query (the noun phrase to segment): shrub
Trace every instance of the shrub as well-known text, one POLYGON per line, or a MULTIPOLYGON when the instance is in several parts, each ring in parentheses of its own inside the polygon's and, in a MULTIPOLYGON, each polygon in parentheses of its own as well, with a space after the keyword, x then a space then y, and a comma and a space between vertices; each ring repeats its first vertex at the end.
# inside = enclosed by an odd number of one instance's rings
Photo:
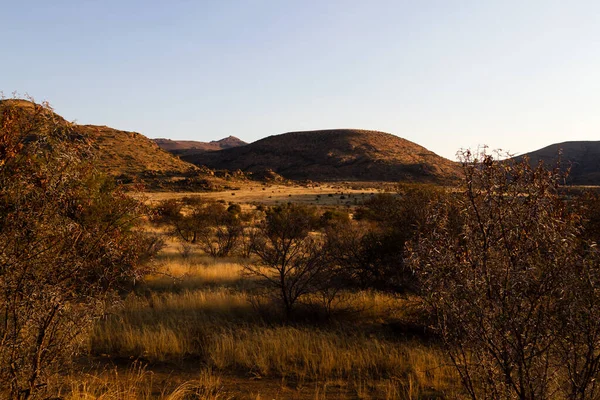
POLYGON ((366 201, 356 212, 354 221, 338 219, 338 224, 326 230, 328 250, 335 261, 343 271, 345 284, 352 287, 366 288, 402 293, 417 291, 418 282, 413 270, 406 262, 406 244, 417 239, 424 228, 427 216, 433 205, 447 195, 442 190, 423 185, 402 185, 397 194, 379 194, 366 201))
POLYGON ((211 201, 200 198, 185 198, 181 201, 169 200, 161 202, 155 209, 157 216, 154 221, 172 226, 171 234, 188 243, 198 245, 208 254, 214 257, 224 257, 229 255, 238 248, 241 242, 244 228, 242 223, 244 219, 249 218, 246 214, 241 213, 241 207, 237 204, 227 207, 221 202, 211 201))
POLYGON ((20 101, 0 101, 0 288, 0 386, 8 391, 0 394, 16 399, 38 398, 50 391, 49 380, 70 359, 81 335, 102 312, 112 293, 144 272, 140 267, 155 245, 135 229, 143 205, 124 193, 110 180, 96 173, 91 164, 83 161, 91 156, 86 138, 76 133, 71 125, 58 117, 46 106, 20 101))
POLYGON ((320 223, 322 227, 336 226, 334 225, 349 223, 350 219, 349 213, 338 209, 334 209, 332 210, 328 210, 323 213, 320 218, 320 223))
POLYGON ((466 151, 462 156, 464 180, 457 196, 441 204, 428 215, 429 230, 418 242, 413 242, 414 266, 418 270, 424 285, 423 293, 437 319, 437 327, 466 389, 472 399, 541 399, 554 398, 585 399, 598 398, 598 388, 595 382, 600 366, 600 258, 594 245, 581 246, 581 224, 579 216, 571 212, 558 195, 558 185, 562 180, 558 170, 547 170, 543 165, 533 168, 527 162, 501 161, 485 153, 477 157, 466 151), (460 218, 454 218, 448 210, 459 210, 460 218))

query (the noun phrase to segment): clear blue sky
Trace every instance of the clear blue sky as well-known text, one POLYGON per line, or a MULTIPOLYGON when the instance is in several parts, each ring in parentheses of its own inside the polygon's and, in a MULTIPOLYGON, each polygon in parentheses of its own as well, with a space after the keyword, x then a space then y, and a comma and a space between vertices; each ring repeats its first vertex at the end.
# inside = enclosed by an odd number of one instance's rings
POLYGON ((0 88, 7 97, 14 91, 31 94, 37 101, 48 100, 60 115, 83 124, 97 124, 141 132, 150 137, 209 141, 232 135, 247 141, 289 131, 348 127, 387 131, 422 145, 439 154, 453 159, 457 149, 483 144, 521 154, 552 143, 570 140, 600 140, 600 1, 507 0, 441 1, 288 0, 254 1, 215 0, 211 1, 113 1, 107 0, 1 1, 0 34, 3 49, 0 64, 0 88))

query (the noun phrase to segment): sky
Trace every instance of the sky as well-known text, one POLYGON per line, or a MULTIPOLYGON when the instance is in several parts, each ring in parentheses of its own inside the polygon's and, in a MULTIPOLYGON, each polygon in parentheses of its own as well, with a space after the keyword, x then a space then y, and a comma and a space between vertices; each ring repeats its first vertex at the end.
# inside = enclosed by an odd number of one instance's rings
POLYGON ((2 39, 0 63, 0 89, 6 97, 29 95, 37 101, 49 101, 57 113, 72 121, 140 132, 151 138, 209 141, 232 135, 251 142, 267 136, 292 131, 340 128, 357 128, 389 132, 419 144, 452 160, 458 150, 485 145, 519 155, 558 142, 573 140, 600 140, 600 2, 596 0, 479 0, 469 1, 259 0, 166 1, 90 0, 18 1, 0 0, 0 35, 2 39))

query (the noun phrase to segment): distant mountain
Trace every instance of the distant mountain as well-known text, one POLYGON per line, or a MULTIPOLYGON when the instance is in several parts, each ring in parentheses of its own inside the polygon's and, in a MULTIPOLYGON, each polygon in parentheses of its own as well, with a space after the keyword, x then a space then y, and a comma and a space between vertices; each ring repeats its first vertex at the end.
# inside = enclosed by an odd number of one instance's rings
POLYGON ((570 167, 570 172, 567 182, 572 184, 583 185, 600 185, 600 141, 567 141, 569 142, 556 143, 535 151, 514 158, 519 160, 526 156, 530 158, 530 163, 534 165, 541 161, 552 168, 556 165, 560 151, 561 169, 565 170, 570 167))
POLYGON ((338 129, 332 130, 293 132, 271 136, 248 145, 216 151, 181 155, 182 160, 216 169, 240 170, 253 173, 270 170, 288 179, 326 181, 344 180, 367 181, 411 181, 444 182, 454 179, 460 174, 458 165, 414 143, 391 134, 383 132, 353 129, 338 129))
POLYGON ((230 136, 220 140, 208 142, 192 141, 186 141, 166 139, 162 138, 154 139, 154 142, 163 149, 177 155, 189 155, 196 154, 208 151, 214 151, 246 145, 247 143, 234 136, 230 136))

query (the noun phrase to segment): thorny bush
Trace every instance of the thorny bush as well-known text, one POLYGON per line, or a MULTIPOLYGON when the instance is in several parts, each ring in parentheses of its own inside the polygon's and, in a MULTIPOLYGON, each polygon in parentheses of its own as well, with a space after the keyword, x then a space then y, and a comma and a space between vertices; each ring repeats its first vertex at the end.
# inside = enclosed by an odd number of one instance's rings
POLYGON ((1 100, 0 105, 0 388, 0 396, 8 396, 13 399, 44 398, 52 394, 51 379, 62 368, 75 352, 84 332, 103 311, 113 292, 144 272, 140 266, 150 256, 152 243, 135 228, 142 210, 140 203, 127 196, 108 179, 96 173, 91 163, 83 161, 91 157, 90 146, 86 138, 77 133, 73 126, 54 114, 48 106, 21 100, 1 100))
POLYGON ((593 399, 599 397, 596 381, 600 365, 600 260, 596 246, 581 236, 581 221, 578 215, 570 210, 557 192, 562 178, 558 170, 550 170, 541 165, 533 167, 526 161, 500 161, 498 156, 466 152, 461 154, 465 180, 456 195, 437 205, 428 215, 428 233, 412 244, 413 265, 422 280, 422 292, 437 320, 437 327, 471 399, 593 399), (460 211, 458 220, 448 211, 452 209, 460 211))

